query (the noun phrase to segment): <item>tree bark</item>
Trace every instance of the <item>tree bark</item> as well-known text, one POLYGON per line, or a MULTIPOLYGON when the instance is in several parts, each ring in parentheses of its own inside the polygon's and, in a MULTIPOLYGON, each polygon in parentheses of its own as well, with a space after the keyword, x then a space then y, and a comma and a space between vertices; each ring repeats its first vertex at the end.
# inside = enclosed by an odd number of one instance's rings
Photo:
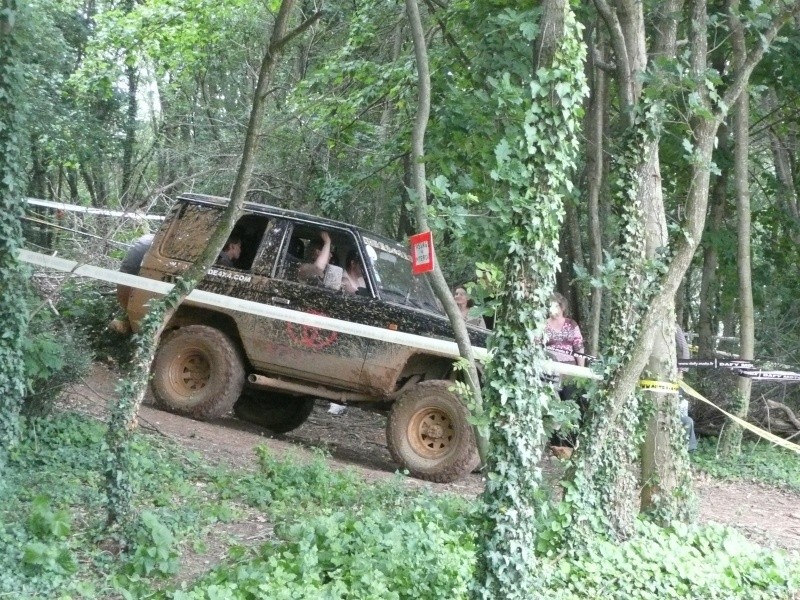
MULTIPOLYGON (((741 358, 752 360, 754 356, 754 315, 751 264, 751 217, 748 170, 750 144, 749 139, 749 95, 745 92, 740 95, 733 109, 734 167, 734 187, 737 203, 738 222, 737 235, 737 264, 739 280, 739 354, 741 358)), ((733 52, 733 65, 736 70, 743 68, 747 55, 744 28, 738 16, 739 10, 739 0, 731 0, 729 7, 729 22, 733 52)), ((741 451, 742 427, 735 422, 731 422, 724 430, 721 445, 721 454, 728 456, 737 456, 741 451)), ((749 410, 752 380, 746 377, 739 377, 738 386, 738 396, 736 400, 734 415, 746 420, 749 410)))
MULTIPOLYGON (((601 274, 603 244, 600 211, 600 200, 604 177, 604 133, 610 98, 605 71, 594 64, 595 51, 604 62, 606 58, 606 45, 598 43, 599 32, 596 32, 594 49, 588 53, 587 72, 590 82, 590 97, 585 130, 587 140, 586 161, 588 200, 587 210, 589 226, 588 230, 589 248, 589 271, 594 278, 599 278, 601 274)), ((587 342, 587 352, 592 355, 598 355, 600 336, 600 327, 603 296, 603 288, 599 286, 592 286, 589 314, 585 328, 587 342)))
POLYGON ((4 487, 9 454, 18 444, 21 433, 20 415, 26 386, 23 345, 26 336, 29 310, 25 301, 26 269, 19 259, 19 250, 23 241, 21 224, 24 213, 23 186, 23 161, 20 149, 23 125, 19 108, 24 101, 23 73, 21 51, 17 36, 19 13, 16 0, 0 0, 0 150, 0 245, 0 332, 0 397, 0 491, 4 487))
POLYGON ((722 230, 727 200, 727 191, 731 164, 729 134, 727 125, 723 122, 720 127, 717 136, 717 149, 714 159, 720 168, 720 173, 715 175, 710 200, 711 205, 709 218, 704 235, 703 255, 697 326, 698 340, 697 338, 698 356, 702 358, 714 357, 717 322, 715 316, 717 309, 717 271, 719 263, 719 257, 716 245, 717 234, 722 230))
MULTIPOLYGON (((424 139, 430 112, 430 78, 427 54, 427 48, 418 7, 416 0, 406 0, 406 10, 415 52, 415 59, 418 77, 418 97, 417 112, 412 133, 411 169, 417 226, 420 231, 430 231, 427 220, 427 196, 426 175, 424 159, 424 139)), ((483 415, 483 402, 478 371, 465 321, 457 306, 439 265, 435 259, 433 272, 426 275, 451 322, 461 357, 467 362, 467 385, 472 395, 473 415, 479 418, 483 415)), ((488 450, 488 440, 480 427, 474 427, 481 462, 485 464, 488 450)))
POLYGON ((108 502, 108 526, 130 524, 132 509, 132 489, 130 481, 131 455, 130 439, 137 422, 138 413, 146 390, 149 370, 161 334, 180 304, 194 288, 217 257, 241 212, 251 177, 266 105, 265 101, 278 59, 288 42, 319 18, 320 12, 287 34, 288 23, 296 0, 282 0, 260 68, 242 152, 242 157, 229 201, 218 226, 197 262, 188 269, 167 296, 155 302, 142 322, 137 344, 128 375, 121 385, 121 393, 117 405, 112 407, 107 440, 111 454, 106 475, 106 487, 108 502))

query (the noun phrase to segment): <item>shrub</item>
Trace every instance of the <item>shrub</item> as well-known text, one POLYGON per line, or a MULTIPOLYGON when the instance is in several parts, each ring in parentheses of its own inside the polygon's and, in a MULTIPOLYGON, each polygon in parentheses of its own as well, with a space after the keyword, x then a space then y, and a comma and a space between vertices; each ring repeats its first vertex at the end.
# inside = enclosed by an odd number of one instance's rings
POLYGON ((741 454, 733 457, 723 457, 717 454, 716 439, 702 439, 693 455, 692 461, 697 468, 721 479, 734 480, 749 480, 800 491, 800 471, 797 454, 791 451, 764 441, 743 440, 741 448, 741 454))
POLYGON ((77 333, 85 337, 95 357, 104 359, 111 358, 119 364, 126 364, 131 358, 133 346, 128 338, 110 331, 108 325, 114 316, 122 314, 117 302, 114 288, 102 283, 93 281, 69 281, 61 288, 56 307, 64 320, 71 324, 77 333))
POLYGON ((23 341, 24 358, 28 392, 23 405, 23 413, 30 416, 37 416, 49 413, 55 400, 65 386, 77 381, 87 373, 91 365, 92 355, 88 348, 86 338, 64 321, 58 321, 48 310, 41 310, 35 313, 29 324, 29 334, 23 341))

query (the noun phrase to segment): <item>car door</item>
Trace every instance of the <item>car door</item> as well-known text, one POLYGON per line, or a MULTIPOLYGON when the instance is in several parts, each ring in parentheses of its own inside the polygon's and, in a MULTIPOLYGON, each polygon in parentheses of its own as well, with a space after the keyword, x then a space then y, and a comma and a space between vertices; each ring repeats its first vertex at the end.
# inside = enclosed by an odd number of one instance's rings
MULTIPOLYGON (((369 344, 368 339, 315 327, 270 319, 260 319, 250 331, 243 333, 256 351, 249 353, 257 369, 353 391, 370 392, 370 386, 360 378, 369 344)), ((345 320, 361 312, 364 305, 374 301, 367 288, 360 294, 347 294, 339 288, 324 287, 322 280, 314 281, 300 278, 298 274, 304 265, 308 265, 307 254, 322 230, 318 225, 285 219, 274 224, 268 244, 272 244, 275 250, 275 259, 270 280, 269 292, 260 301, 284 308, 345 320)), ((354 236, 349 230, 327 228, 334 239, 334 263, 344 261, 346 253, 358 245, 354 236)))

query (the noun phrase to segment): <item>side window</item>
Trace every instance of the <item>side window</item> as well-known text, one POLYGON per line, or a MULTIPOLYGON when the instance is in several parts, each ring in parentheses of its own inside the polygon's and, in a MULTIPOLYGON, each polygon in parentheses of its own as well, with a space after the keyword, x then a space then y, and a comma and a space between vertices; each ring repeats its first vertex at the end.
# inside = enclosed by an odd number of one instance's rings
POLYGON ((186 204, 179 211, 171 225, 169 233, 161 245, 161 253, 166 256, 188 262, 195 262, 205 248, 211 233, 216 226, 221 215, 221 209, 213 207, 191 204, 186 204))
POLYGON ((311 286, 322 287, 335 291, 342 291, 346 293, 356 293, 360 287, 367 291, 363 273, 363 261, 359 251, 357 241, 350 232, 333 229, 325 229, 311 225, 296 223, 285 236, 279 267, 276 274, 277 278, 292 281, 311 286))
POLYGON ((270 222, 268 217, 261 215, 249 214, 240 218, 235 225, 222 251, 216 260, 216 265, 243 270, 251 270, 270 222))
MULTIPOLYGON (((179 211, 170 229, 169 233, 161 245, 161 252, 168 257, 187 262, 195 262, 204 250, 212 233, 217 226, 222 214, 222 208, 193 204, 186 204, 179 211)), ((269 223, 267 216, 249 214, 240 218, 235 225, 223 251, 214 263, 219 266, 250 271, 269 223)))

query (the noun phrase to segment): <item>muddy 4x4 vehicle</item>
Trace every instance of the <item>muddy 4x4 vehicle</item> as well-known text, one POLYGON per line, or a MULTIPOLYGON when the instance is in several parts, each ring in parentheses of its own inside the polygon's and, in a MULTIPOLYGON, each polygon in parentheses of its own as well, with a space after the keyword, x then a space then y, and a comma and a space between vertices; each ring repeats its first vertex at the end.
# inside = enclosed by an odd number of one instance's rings
MULTIPOLYGON (((279 434, 300 426, 308 418, 316 398, 388 412, 387 439, 391 456, 414 476, 433 481, 452 481, 470 472, 477 464, 476 446, 466 407, 451 389, 454 379, 453 360, 415 348, 259 316, 231 308, 215 308, 187 302, 181 306, 163 336, 154 361, 151 386, 156 401, 162 408, 198 419, 214 418, 230 412, 279 434)), ((198 288, 223 295, 384 329, 441 339, 453 339, 452 327, 424 277, 413 276, 408 251, 398 243, 350 225, 249 202, 231 234, 241 240, 241 254, 232 267, 219 265, 210 268, 198 288), (324 230, 332 239, 331 264, 322 277, 307 277, 311 253, 324 230), (355 257, 362 267, 363 285, 356 294, 342 291, 342 267, 355 257)), ((142 261, 140 276, 171 282, 201 254, 228 201, 224 198, 191 194, 179 198, 142 261)), ((134 289, 127 304, 127 313, 135 331, 153 294, 134 289)), ((487 331, 469 326, 472 343, 485 347, 487 331)))

